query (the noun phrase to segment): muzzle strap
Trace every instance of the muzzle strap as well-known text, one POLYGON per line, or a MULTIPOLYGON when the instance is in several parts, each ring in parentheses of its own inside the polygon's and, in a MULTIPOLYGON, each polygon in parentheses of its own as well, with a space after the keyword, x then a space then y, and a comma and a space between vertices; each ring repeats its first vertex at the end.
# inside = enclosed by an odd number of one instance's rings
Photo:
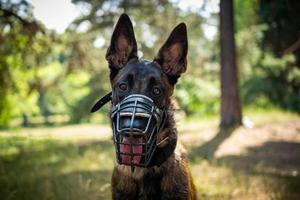
POLYGON ((90 112, 92 113, 97 111, 98 110, 107 103, 112 100, 112 92, 110 92, 107 94, 95 103, 95 104, 92 108, 90 112))

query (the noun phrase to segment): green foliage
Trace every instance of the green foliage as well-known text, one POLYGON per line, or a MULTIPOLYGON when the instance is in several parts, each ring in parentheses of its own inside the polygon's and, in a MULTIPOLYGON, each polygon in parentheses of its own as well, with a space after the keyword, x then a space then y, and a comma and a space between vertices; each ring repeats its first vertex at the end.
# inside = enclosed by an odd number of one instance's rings
POLYGON ((264 36, 261 42, 262 49, 272 52, 276 57, 281 57, 285 54, 290 53, 295 56, 297 65, 300 66, 300 52, 299 45, 291 49, 290 47, 297 43, 299 36, 300 18, 296 17, 300 11, 300 5, 298 1, 294 0, 276 0, 278 1, 261 0, 259 3, 258 17, 259 23, 267 25, 268 28, 264 31, 264 36))
POLYGON ((8 124, 11 117, 10 110, 8 106, 9 105, 8 100, 5 89, 0 88, 0 97, 1 95, 0 102, 0 111, 1 109, 0 118, 0 122, 1 128, 6 128, 8 124))
POLYGON ((195 78, 184 78, 180 82, 176 88, 175 96, 180 106, 184 111, 187 115, 198 114, 196 115, 211 114, 216 114, 219 110, 219 106, 220 91, 217 83, 215 83, 195 78))
POLYGON ((30 28, 30 25, 34 25, 34 22, 30 22, 30 13, 25 12, 23 18, 18 16, 14 11, 22 11, 21 8, 28 7, 27 3, 21 2, 15 4, 8 2, 0 2, 0 15, 1 19, 0 24, 0 43, 1 41, 0 50, 0 111, 0 128, 7 127, 10 121, 14 115, 14 111, 18 108, 18 102, 16 97, 20 90, 21 94, 24 90, 18 86, 26 87, 22 81, 24 77, 22 73, 24 72, 24 61, 23 63, 24 54, 31 42, 37 30, 35 31, 30 28), (3 16, 6 16, 5 20, 2 20, 3 16), (24 24, 28 22, 28 27, 24 24))
MULTIPOLYGON (((78 0, 72 0, 76 5, 84 7, 86 11, 73 22, 65 33, 59 34, 48 30, 41 24, 36 22, 32 14, 32 7, 25 1, 5 1, 0 3, 0 17, 4 16, 0 23, 0 128, 18 125, 33 125, 37 121, 47 124, 52 124, 51 117, 58 115, 72 123, 76 123, 93 121, 89 111, 95 101, 110 91, 110 86, 108 76, 109 71, 105 57, 106 50, 109 44, 114 23, 122 12, 128 13, 132 19, 140 52, 142 59, 152 60, 174 26, 180 22, 187 23, 189 41, 188 70, 181 78, 177 86, 177 90, 174 95, 183 111, 189 116, 198 116, 218 113, 220 101, 219 82, 219 50, 218 37, 206 38, 204 33, 206 26, 217 27, 218 13, 209 10, 211 1, 203 1, 202 8, 197 12, 189 10, 182 11, 178 6, 178 2, 173 0, 137 1, 120 0, 116 1, 98 0, 94 1, 78 0), (98 40, 103 40, 104 44, 98 46, 94 44, 98 40), (83 24, 88 25, 88 30, 80 30, 83 24)), ((234 1, 235 13, 237 53, 241 94, 245 106, 254 105, 258 107, 269 107, 276 106, 294 111, 299 112, 299 72, 298 51, 292 56, 288 54, 282 58, 271 49, 263 48, 266 41, 270 47, 270 41, 266 40, 266 34, 270 34, 274 28, 269 23, 277 24, 278 20, 272 17, 268 21, 266 13, 270 13, 268 1, 261 3, 257 1, 246 0, 244 1, 234 1)), ((285 20, 287 15, 285 4, 281 0, 278 5, 282 5, 285 20)), ((108 106, 98 113, 105 116, 108 111, 108 106)), ((292 43, 291 37, 284 33, 284 38, 289 38, 284 43, 292 43)), ((290 32, 296 28, 293 26, 286 30, 290 32)))
POLYGON ((257 23, 257 12, 259 0, 235 0, 234 3, 234 11, 235 19, 234 17, 235 22, 235 26, 236 32, 239 32, 240 30, 247 29, 249 26, 254 25, 257 23))
POLYGON ((258 107, 268 107, 277 106, 286 109, 293 110, 300 113, 300 98, 299 89, 300 85, 299 68, 296 63, 296 60, 294 56, 290 54, 279 58, 270 52, 266 51, 262 51, 260 43, 263 37, 263 33, 268 27, 264 25, 260 25, 256 26, 251 26, 243 30, 239 31, 236 38, 238 50, 238 63, 240 68, 241 90, 241 96, 245 105, 254 105, 258 107))
POLYGON ((247 103, 257 104, 260 106, 267 106, 268 102, 267 99, 274 105, 279 106, 283 108, 300 112, 300 99, 299 88, 300 72, 299 68, 295 65, 295 61, 294 56, 290 55, 286 56, 282 58, 277 58, 270 54, 266 54, 263 59, 260 60, 257 66, 255 66, 255 76, 250 77, 243 85, 243 96, 247 103))

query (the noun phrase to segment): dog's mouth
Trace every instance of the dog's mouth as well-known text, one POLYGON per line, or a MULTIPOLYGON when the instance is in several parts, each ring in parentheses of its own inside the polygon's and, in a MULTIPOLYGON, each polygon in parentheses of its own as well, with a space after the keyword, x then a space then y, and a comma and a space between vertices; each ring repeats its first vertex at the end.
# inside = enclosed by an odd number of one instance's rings
POLYGON ((130 165, 131 163, 136 164, 140 164, 140 163, 142 159, 143 150, 144 138, 143 136, 136 137, 128 136, 123 136, 122 140, 122 144, 120 144, 120 154, 121 161, 123 164, 127 164, 130 165))

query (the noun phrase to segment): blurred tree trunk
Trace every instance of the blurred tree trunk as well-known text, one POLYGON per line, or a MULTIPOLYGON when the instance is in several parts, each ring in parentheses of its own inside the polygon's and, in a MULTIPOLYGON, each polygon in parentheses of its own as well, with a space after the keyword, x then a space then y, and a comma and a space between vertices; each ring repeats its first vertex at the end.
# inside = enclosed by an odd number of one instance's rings
POLYGON ((220 0, 220 32, 221 36, 220 40, 221 46, 221 123, 221 127, 228 127, 238 125, 240 125, 242 121, 242 114, 239 93, 238 75, 236 61, 235 43, 234 32, 233 9, 233 4, 232 0, 220 0))
POLYGON ((22 126, 27 127, 29 126, 29 121, 28 117, 26 113, 23 113, 22 116, 22 126))
POLYGON ((41 85, 38 91, 39 93, 39 95, 38 104, 40 108, 42 116, 44 117, 44 124, 48 125, 50 124, 49 122, 49 118, 48 118, 50 114, 50 113, 47 107, 46 102, 46 97, 47 91, 46 91, 47 89, 42 87, 41 85))

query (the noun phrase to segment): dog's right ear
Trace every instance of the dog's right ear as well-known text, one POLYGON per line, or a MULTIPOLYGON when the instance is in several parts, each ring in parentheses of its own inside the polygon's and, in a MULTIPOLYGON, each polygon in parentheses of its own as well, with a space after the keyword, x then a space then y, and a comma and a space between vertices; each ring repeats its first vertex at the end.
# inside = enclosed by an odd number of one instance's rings
POLYGON ((110 46, 107 51, 106 56, 106 60, 108 61, 111 72, 116 72, 129 62, 128 61, 134 58, 138 59, 137 52, 137 45, 131 21, 127 14, 122 14, 119 19, 115 27, 114 31, 112 35, 110 46))

